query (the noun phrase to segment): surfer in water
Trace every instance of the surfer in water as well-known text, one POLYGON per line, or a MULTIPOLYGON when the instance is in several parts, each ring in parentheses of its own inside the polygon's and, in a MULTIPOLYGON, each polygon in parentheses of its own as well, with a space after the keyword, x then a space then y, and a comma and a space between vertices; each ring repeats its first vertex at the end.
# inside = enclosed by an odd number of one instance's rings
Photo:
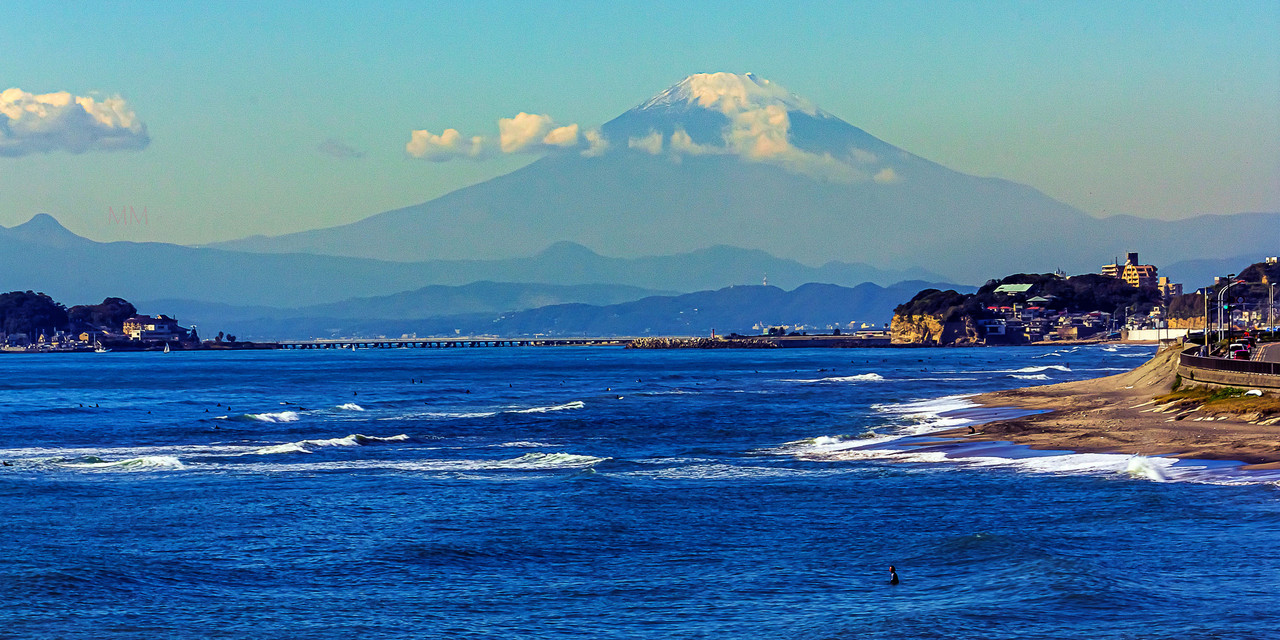
POLYGON ((889 582, 891 585, 895 585, 899 584, 899 578, 895 567, 891 565, 890 570, 890 578, 889 582))

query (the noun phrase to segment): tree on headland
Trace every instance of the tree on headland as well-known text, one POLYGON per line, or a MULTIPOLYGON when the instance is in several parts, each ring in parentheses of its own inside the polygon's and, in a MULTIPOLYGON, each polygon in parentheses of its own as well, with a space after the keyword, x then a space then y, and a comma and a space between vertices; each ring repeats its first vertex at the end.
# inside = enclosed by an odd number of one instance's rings
POLYGON ((979 318, 995 315, 986 309, 991 306, 1008 306, 1035 297, 1042 297, 1048 300, 1037 304, 1047 309, 1080 312, 1103 311, 1109 312, 1117 308, 1134 309, 1136 313, 1142 313, 1160 304, 1161 295, 1154 287, 1136 288, 1119 279, 1095 274, 1085 274, 1063 278, 1055 274, 1021 274, 1009 275, 999 280, 990 280, 974 294, 961 294, 953 290, 926 289, 895 309, 895 314, 900 316, 917 315, 937 316, 948 322, 957 321, 964 317, 979 318), (996 293, 1000 285, 1032 285, 1027 290, 1019 294, 996 293))
POLYGON ((31 340, 42 334, 51 336, 57 331, 68 329, 68 314, 66 309, 47 295, 42 293, 14 291, 0 295, 0 331, 9 336, 24 334, 31 340))
POLYGON ((108 297, 101 304, 95 305, 79 305, 71 307, 68 311, 69 321, 73 329, 105 329, 117 332, 121 331, 124 321, 138 313, 135 306, 122 298, 108 297))

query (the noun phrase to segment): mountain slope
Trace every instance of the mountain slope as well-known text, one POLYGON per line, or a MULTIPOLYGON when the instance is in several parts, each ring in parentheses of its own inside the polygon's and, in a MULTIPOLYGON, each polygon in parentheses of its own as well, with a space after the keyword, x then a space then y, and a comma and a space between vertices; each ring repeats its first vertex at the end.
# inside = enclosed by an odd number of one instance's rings
MULTIPOLYGON (((517 282, 565 285, 610 284, 652 290, 687 291, 758 282, 766 275, 777 284, 794 287, 813 280, 849 285, 872 281, 886 284, 910 278, 941 279, 924 270, 879 271, 865 265, 837 263, 814 268, 758 252, 722 246, 686 254, 628 260, 600 256, 578 245, 558 244, 532 257, 495 261, 466 260, 407 263, 315 255, 241 253, 160 243, 96 242, 72 234, 51 217, 41 213, 25 224, 0 229, 0 291, 33 289, 72 303, 97 302, 111 295, 138 301, 180 299, 237 306, 252 305, 285 308, 344 301, 352 298, 391 295, 431 285, 462 285, 478 281, 517 282)), ((513 309, 499 296, 489 301, 493 309, 513 309)), ((591 302, 617 301, 598 297, 591 302)))
POLYGON ((371 337, 485 335, 512 337, 539 334, 555 336, 670 335, 705 335, 711 331, 751 333, 758 327, 777 325, 848 328, 849 323, 886 323, 892 316, 893 308, 924 288, 954 288, 971 292, 974 288, 915 281, 884 287, 868 283, 851 288, 811 283, 787 292, 777 287, 758 285, 732 287, 672 296, 655 296, 613 305, 561 304, 502 314, 478 313, 413 319, 364 317, 317 317, 304 310, 281 311, 274 317, 228 319, 225 324, 200 323, 202 332, 227 331, 242 337, 263 340, 294 338, 371 337))
MULTIPOLYGON (((1229 216, 1166 223, 1125 217, 1098 220, 1022 184, 962 174, 904 151, 751 74, 696 74, 600 127, 610 147, 596 158, 573 153, 551 154, 519 170, 418 205, 379 214, 348 225, 269 238, 257 237, 220 245, 247 251, 276 252, 289 251, 398 260, 504 258, 565 239, 611 255, 631 256, 692 251, 712 244, 730 244, 814 263, 853 260, 880 265, 923 265, 956 281, 981 282, 992 274, 1014 271, 1092 270, 1112 255, 1135 249, 1162 262, 1264 250, 1265 241, 1244 231, 1255 222, 1229 216), (1199 235, 1210 226, 1242 231, 1239 235, 1199 235)), ((1268 214, 1262 223, 1280 223, 1280 214, 1268 214)))

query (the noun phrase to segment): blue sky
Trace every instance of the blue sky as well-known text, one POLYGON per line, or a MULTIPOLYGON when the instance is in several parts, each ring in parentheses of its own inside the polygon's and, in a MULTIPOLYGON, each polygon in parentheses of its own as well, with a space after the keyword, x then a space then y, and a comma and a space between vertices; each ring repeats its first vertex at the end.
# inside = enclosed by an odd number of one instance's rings
POLYGON ((39 212, 52 213, 74 231, 99 240, 153 240, 196 243, 330 226, 419 202, 515 169, 535 155, 437 163, 410 158, 404 150, 412 130, 455 128, 466 134, 496 135, 497 120, 527 111, 594 128, 693 72, 754 71, 885 141, 960 171, 1023 182, 1097 216, 1124 214, 1171 219, 1206 213, 1280 210, 1280 3, 922 2, 378 3, 226 3, 0 4, 8 24, 0 90, 121 98, 146 128, 147 142, 75 153, 54 148, 0 157, 0 225, 12 226, 39 212), (122 225, 107 212, 124 207, 147 212, 146 224, 122 225))

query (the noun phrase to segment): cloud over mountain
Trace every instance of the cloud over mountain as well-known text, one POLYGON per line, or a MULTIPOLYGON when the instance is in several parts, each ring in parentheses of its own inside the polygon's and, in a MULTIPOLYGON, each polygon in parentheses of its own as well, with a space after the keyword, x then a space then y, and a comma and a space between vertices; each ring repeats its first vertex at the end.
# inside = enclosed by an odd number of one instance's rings
POLYGON ((832 118, 812 103, 767 80, 751 74, 705 73, 691 75, 633 110, 648 113, 673 112, 697 112, 702 114, 689 130, 683 124, 670 131, 655 129, 633 131, 613 139, 598 129, 584 129, 577 124, 559 125, 548 115, 521 112, 512 118, 500 118, 498 139, 481 136, 465 137, 453 128, 436 135, 426 130, 413 131, 405 150, 414 157, 435 161, 462 159, 480 160, 501 153, 552 153, 573 150, 588 158, 598 156, 613 148, 663 155, 678 162, 682 156, 723 155, 779 166, 791 172, 826 181, 892 183, 903 181, 903 175, 874 153, 854 147, 834 149, 809 149, 796 139, 793 128, 796 118, 812 121, 832 118))
POLYGON ((123 98, 118 95, 102 98, 90 96, 76 96, 64 91, 46 94, 33 94, 18 88, 9 88, 0 93, 0 156, 14 157, 58 151, 77 153, 93 151, 137 150, 145 148, 150 142, 146 127, 123 98))
POLYGON ((578 124, 559 125, 548 115, 522 112, 511 118, 498 119, 499 136, 495 138, 483 136, 464 137, 457 129, 449 128, 437 135, 427 130, 414 130, 405 148, 406 152, 413 157, 439 162, 460 159, 480 160, 501 153, 545 153, 555 151, 576 150, 588 157, 599 155, 609 145, 596 130, 582 130, 578 124))

